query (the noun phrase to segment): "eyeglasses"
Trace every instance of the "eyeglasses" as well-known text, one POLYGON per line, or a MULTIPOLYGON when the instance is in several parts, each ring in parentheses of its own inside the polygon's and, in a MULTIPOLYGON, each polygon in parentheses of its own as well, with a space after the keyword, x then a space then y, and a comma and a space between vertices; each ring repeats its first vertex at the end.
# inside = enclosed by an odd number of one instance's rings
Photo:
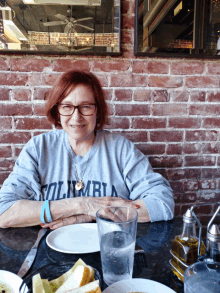
POLYGON ((57 104, 58 107, 58 111, 60 115, 65 116, 70 116, 74 113, 76 108, 77 108, 80 114, 84 116, 91 116, 95 113, 96 109, 96 104, 85 104, 77 106, 72 105, 68 104, 57 104))

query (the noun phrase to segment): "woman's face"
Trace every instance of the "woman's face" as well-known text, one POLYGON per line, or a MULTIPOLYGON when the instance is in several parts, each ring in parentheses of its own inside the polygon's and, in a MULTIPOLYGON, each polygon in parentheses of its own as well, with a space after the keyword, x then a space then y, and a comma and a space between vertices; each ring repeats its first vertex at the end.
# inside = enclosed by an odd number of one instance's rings
MULTIPOLYGON (((70 140, 81 141, 92 140, 94 137, 94 130, 96 126, 96 121, 97 115, 96 111, 92 116, 84 116, 80 114, 77 107, 74 112, 71 116, 64 116, 60 115, 60 119, 61 125, 68 135, 70 140)), ((92 90, 88 87, 84 85, 77 85, 72 91, 69 95, 60 102, 60 104, 65 105, 72 105, 77 106, 89 104, 95 104, 96 102, 92 90)))

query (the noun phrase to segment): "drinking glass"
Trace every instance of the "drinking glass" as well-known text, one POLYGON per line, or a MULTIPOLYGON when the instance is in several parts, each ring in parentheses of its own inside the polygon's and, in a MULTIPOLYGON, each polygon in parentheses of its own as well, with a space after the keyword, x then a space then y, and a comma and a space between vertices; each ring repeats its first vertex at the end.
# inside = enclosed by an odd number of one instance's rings
POLYGON ((112 206, 108 207, 102 208, 96 212, 96 219, 98 227, 100 246, 103 277, 106 284, 109 285, 119 281, 132 278, 133 271, 134 257, 134 252, 136 239, 137 223, 138 215, 137 211, 132 208, 123 206, 112 206))
POLYGON ((204 261, 205 262, 199 262, 195 263, 187 268, 184 274, 184 293, 215 293, 220 292, 220 263, 214 263, 216 262, 208 263, 204 261))

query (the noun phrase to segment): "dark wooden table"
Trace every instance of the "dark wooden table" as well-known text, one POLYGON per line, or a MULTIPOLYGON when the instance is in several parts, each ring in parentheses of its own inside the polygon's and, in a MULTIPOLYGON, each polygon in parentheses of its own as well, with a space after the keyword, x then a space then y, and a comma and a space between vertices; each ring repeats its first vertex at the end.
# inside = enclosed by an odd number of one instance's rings
MULTIPOLYGON (((182 218, 175 218, 174 220, 151 223, 139 223, 137 233, 137 245, 136 249, 141 248, 143 252, 135 252, 135 261, 133 277, 136 278, 144 278, 154 280, 166 285, 179 293, 183 293, 183 285, 173 274, 169 262, 171 257, 170 252, 172 241, 176 235, 182 234, 182 218)), ((40 227, 31 227, 27 228, 18 228, 0 229, 0 270, 7 270, 17 274, 25 258, 35 241, 40 227)), ((54 266, 67 262, 74 262, 81 258, 89 265, 93 266, 95 268, 102 274, 101 267, 100 252, 84 254, 68 254, 55 251, 48 247, 46 243, 46 237, 44 237, 40 244, 35 261, 29 272, 28 271, 27 276, 43 266, 53 264, 54 266)), ((106 289, 106 285, 103 283, 102 289, 106 289)))

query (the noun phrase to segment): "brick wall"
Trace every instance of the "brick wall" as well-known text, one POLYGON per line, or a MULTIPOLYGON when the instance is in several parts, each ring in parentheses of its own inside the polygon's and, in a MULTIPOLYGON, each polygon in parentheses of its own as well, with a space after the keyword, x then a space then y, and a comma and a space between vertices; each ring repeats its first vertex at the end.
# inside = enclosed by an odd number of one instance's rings
POLYGON ((220 145, 219 137, 220 133, 220 95, 219 82, 220 60, 203 60, 163 58, 135 57, 133 53, 134 31, 134 0, 122 0, 122 56, 113 57, 28 55, 0 55, 0 185, 7 178, 22 147, 32 136, 53 129, 43 115, 43 95, 51 86, 57 77, 64 71, 72 68, 89 69, 99 77, 106 93, 111 112, 111 125, 107 127, 115 132, 119 132, 131 139, 141 151, 148 155, 152 166, 169 180, 175 192, 176 210, 176 216, 182 215, 190 205, 205 201, 211 205, 198 209, 197 213, 203 215, 202 219, 209 219, 220 199, 219 191, 220 187, 220 159, 219 155, 220 145))

